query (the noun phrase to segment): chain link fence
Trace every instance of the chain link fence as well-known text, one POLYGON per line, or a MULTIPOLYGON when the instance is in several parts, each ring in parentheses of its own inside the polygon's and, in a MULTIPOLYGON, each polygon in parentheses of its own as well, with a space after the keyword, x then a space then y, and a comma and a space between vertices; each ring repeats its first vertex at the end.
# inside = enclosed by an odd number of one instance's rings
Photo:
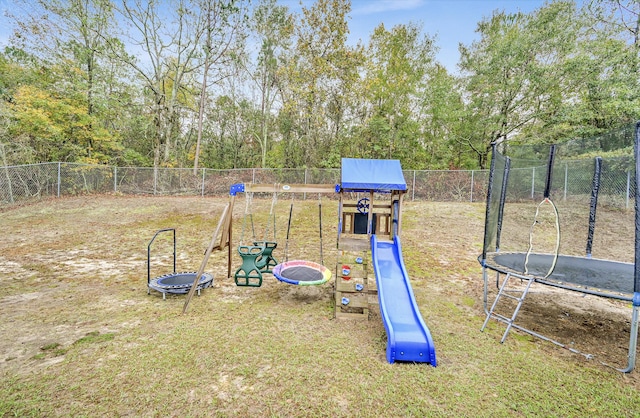
MULTIPOLYGON (((228 196, 231 185, 238 183, 280 184, 340 184, 340 169, 241 169, 219 170, 200 168, 195 175, 193 169, 130 167, 116 167, 59 162, 28 165, 0 167, 0 207, 47 198, 91 194, 158 195, 170 195, 219 197, 228 196)), ((405 170, 404 174, 408 188, 406 199, 417 201, 467 202, 485 202, 489 170, 405 170)), ((555 199, 586 198, 590 195, 594 161, 582 160, 556 163, 553 183, 553 192, 555 199)), ((600 193, 607 203, 623 208, 629 208, 635 192, 632 180, 633 172, 628 164, 619 164, 604 171, 600 193)), ((509 193, 518 199, 538 199, 544 187, 547 166, 543 165, 513 169, 509 185, 509 193)))

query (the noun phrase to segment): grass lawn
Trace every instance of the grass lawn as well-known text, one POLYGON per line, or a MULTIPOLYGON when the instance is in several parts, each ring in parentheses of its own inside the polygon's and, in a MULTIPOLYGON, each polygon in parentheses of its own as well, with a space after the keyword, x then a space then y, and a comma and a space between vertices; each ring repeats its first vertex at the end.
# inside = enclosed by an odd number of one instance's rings
MULTIPOLYGON (((261 288, 238 287, 226 275, 226 251, 212 254, 206 270, 214 275, 214 286, 194 298, 183 316, 184 295, 147 294, 147 246, 157 229, 177 228, 177 271, 197 271, 227 199, 216 198, 92 196, 49 200, 0 211, 0 281, 3 291, 0 298, 0 416, 127 416, 144 417, 275 416, 333 417, 516 416, 637 416, 640 412, 640 373, 623 374, 598 362, 513 330, 504 344, 498 343, 505 327, 493 321, 485 332, 479 331, 484 319, 482 299, 482 272, 476 258, 481 251, 484 222, 484 204, 406 202, 403 214, 403 254, 418 304, 435 342, 438 366, 402 363, 388 364, 385 359, 386 334, 376 306, 368 322, 333 319, 333 280, 320 287, 287 286, 267 274, 261 288)), ((593 297, 560 294, 539 288, 521 315, 531 326, 563 333, 551 337, 565 339, 618 364, 626 364, 630 307, 593 297)), ((290 259, 300 258, 320 262, 317 200, 295 200, 288 250, 290 259)), ((337 203, 326 199, 323 203, 323 262, 334 269, 337 203)), ((152 250, 152 277, 170 272, 172 244, 168 234, 157 239, 152 250)), ((240 264, 235 245, 252 239, 248 224, 242 236, 244 201, 239 199, 234 209, 234 271, 240 264)), ((277 205, 277 257, 283 258, 290 198, 282 198, 277 205)), ((256 235, 263 236, 272 199, 254 199, 252 210, 256 235)))

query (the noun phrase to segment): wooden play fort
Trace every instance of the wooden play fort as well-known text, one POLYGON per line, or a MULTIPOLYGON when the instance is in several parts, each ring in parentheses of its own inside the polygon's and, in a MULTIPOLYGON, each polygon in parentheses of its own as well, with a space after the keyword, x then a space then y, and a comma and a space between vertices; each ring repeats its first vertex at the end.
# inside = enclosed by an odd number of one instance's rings
MULTIPOLYGON (((341 184, 234 184, 230 190, 230 201, 225 210, 189 297, 190 298, 211 250, 228 248, 227 277, 233 277, 237 286, 261 287, 264 274, 271 274, 282 282, 294 285, 324 285, 334 272, 335 319, 369 319, 371 307, 377 305, 388 337, 386 358, 391 363, 397 361, 424 362, 436 365, 435 351, 430 333, 420 314, 403 260, 400 240, 403 197, 408 190, 399 160, 382 160, 342 158, 341 184), (279 193, 339 194, 337 244, 338 256, 334 266, 326 267, 322 253, 322 204, 319 200, 320 262, 301 260, 278 262, 274 251, 279 244, 273 240, 253 240, 247 243, 241 237, 239 246, 234 249, 231 217, 236 196, 243 192, 249 200, 254 193, 269 193, 273 195, 272 212, 279 193), (243 262, 232 275, 233 255, 237 253, 243 262), (218 230, 222 230, 220 241, 216 241, 218 230)), ((287 237, 291 226, 291 213, 290 209, 287 237)), ((246 206, 251 206, 248 200, 246 206)))

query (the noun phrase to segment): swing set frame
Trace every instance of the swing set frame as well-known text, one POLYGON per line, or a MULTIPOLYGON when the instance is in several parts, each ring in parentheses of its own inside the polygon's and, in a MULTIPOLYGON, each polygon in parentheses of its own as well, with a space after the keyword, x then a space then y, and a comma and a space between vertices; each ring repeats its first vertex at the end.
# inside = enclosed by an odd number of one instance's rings
MULTIPOLYGON (((229 217, 232 214, 236 196, 239 193, 251 194, 256 193, 306 193, 331 194, 340 193, 340 185, 330 184, 280 184, 282 183, 268 184, 238 183, 231 186, 230 190, 229 217)), ((227 268, 227 278, 233 277, 231 270, 233 258, 233 243, 232 222, 228 221, 228 226, 226 247, 228 247, 227 268)), ((257 253, 256 258, 260 255, 257 253)), ((247 279, 247 286, 249 280, 247 279)), ((251 269, 252 267, 246 267, 251 269)))
MULTIPOLYGON (((366 187, 368 183, 358 180, 355 184, 351 174, 350 181, 339 184, 287 184, 281 183, 265 184, 243 183, 233 184, 230 188, 230 199, 223 212, 199 271, 183 308, 184 314, 196 287, 197 281, 201 275, 212 251, 223 251, 227 246, 227 279, 231 279, 234 252, 242 252, 233 245, 233 213, 236 197, 240 193, 271 193, 275 196, 279 193, 301 193, 334 194, 339 196, 338 213, 338 232, 336 245, 339 251, 350 250, 368 249, 369 240, 373 234, 388 236, 390 240, 395 236, 399 236, 401 229, 401 209, 404 190, 397 190, 389 185, 366 187), (368 197, 363 198, 365 208, 360 208, 361 202, 349 203, 345 201, 346 193, 359 195, 368 192, 368 197), (384 204, 374 203, 374 193, 391 193, 391 204, 384 204), (363 230, 357 231, 356 225, 357 217, 364 218, 367 227, 363 230)), ((250 270, 256 267, 255 260, 249 260, 245 267, 250 270)), ((370 172, 370 165, 359 166, 362 172, 370 172)), ((265 262, 264 250, 261 254, 256 255, 255 259, 262 257, 260 263, 265 262)), ((273 247, 265 250, 272 250, 275 246, 275 241, 273 247)), ((369 159, 362 162, 368 163, 369 159)), ((272 266, 266 265, 267 269, 272 266)))

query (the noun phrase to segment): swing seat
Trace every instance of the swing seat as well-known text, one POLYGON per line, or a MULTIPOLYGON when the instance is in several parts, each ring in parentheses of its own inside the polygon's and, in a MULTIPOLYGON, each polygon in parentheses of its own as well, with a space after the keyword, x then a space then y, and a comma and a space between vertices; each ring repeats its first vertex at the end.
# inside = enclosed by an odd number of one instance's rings
POLYGON ((254 241, 254 246, 262 248, 262 252, 260 256, 256 259, 256 267, 263 273, 272 273, 272 268, 279 264, 277 260, 272 255, 273 250, 277 247, 277 243, 273 241, 254 241))
POLYGON ((235 282, 237 286, 241 286, 260 287, 262 284, 262 273, 256 263, 257 258, 263 256, 264 247, 260 246, 248 246, 242 245, 238 247, 238 252, 242 259, 242 264, 236 271, 234 275, 235 282))

